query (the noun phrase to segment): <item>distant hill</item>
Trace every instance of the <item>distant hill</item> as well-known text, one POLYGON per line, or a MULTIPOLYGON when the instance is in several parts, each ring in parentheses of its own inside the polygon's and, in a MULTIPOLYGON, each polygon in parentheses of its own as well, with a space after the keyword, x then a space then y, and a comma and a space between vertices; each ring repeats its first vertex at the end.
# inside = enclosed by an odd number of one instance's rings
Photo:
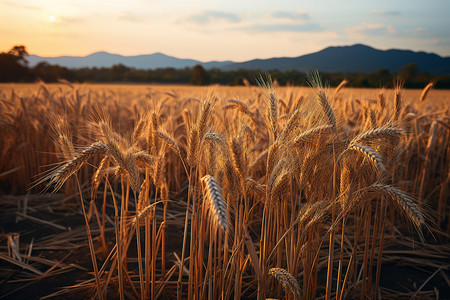
POLYGON ((442 57, 436 54, 393 49, 387 50, 380 50, 361 44, 349 46, 330 47, 314 53, 292 58, 287 57, 266 59, 257 59, 243 62, 221 61, 202 62, 190 59, 181 59, 157 53, 147 55, 127 56, 112 54, 105 52, 99 52, 83 57, 64 56, 60 57, 40 57, 32 54, 28 58, 31 67, 42 61, 46 61, 51 64, 56 64, 70 68, 93 67, 110 67, 116 64, 121 64, 140 69, 151 69, 172 67, 179 68, 192 67, 200 63, 205 69, 218 68, 224 71, 242 69, 267 71, 272 70, 286 71, 293 70, 304 72, 317 68, 320 72, 373 72, 383 68, 392 71, 396 71, 410 63, 415 63, 420 71, 424 71, 434 74, 450 74, 450 57, 442 57))
POLYGON ((49 57, 42 57, 34 55, 29 55, 27 58, 30 66, 35 66, 40 62, 45 61, 51 64, 55 64, 69 68, 96 67, 110 67, 114 65, 121 64, 131 67, 143 69, 170 68, 168 67, 179 68, 192 67, 199 64, 208 69, 213 68, 217 68, 234 63, 231 61, 227 61, 219 62, 215 61, 207 62, 202 62, 191 59, 181 59, 165 55, 161 53, 157 53, 145 55, 129 56, 125 56, 103 52, 97 52, 84 57, 71 56, 49 57))
POLYGON ((235 70, 240 68, 253 70, 257 69, 264 70, 277 70, 281 71, 296 70, 305 72, 314 69, 324 72, 373 72, 383 68, 387 69, 391 71, 396 71, 410 63, 415 63, 420 71, 426 71, 432 74, 450 74, 450 57, 443 57, 433 54, 422 52, 415 52, 408 50, 378 50, 365 45, 358 44, 350 46, 329 47, 325 49, 314 53, 292 58, 275 58, 262 60, 258 59, 240 63, 235 63, 221 67, 224 70, 235 70))

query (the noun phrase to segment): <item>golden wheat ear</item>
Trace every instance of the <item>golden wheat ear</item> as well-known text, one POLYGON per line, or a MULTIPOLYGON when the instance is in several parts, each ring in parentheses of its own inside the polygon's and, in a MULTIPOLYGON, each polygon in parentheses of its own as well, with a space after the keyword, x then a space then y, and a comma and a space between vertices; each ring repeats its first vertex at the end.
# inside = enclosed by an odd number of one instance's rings
POLYGON ((300 299, 301 291, 300 286, 296 278, 290 273, 284 269, 280 268, 271 268, 268 273, 277 279, 280 284, 282 285, 286 292, 289 291, 293 294, 295 299, 300 299))
POLYGON ((211 95, 211 96, 205 99, 202 103, 200 114, 197 120, 197 127, 200 141, 201 140, 202 140, 207 130, 210 125, 213 115, 213 110, 217 101, 217 98, 211 95))
POLYGON ((206 198, 208 202, 210 209, 211 216, 215 223, 216 223, 225 230, 229 229, 227 209, 226 211, 226 205, 222 195, 221 189, 218 183, 215 178, 209 175, 206 175, 200 180, 205 183, 205 188, 206 198))
POLYGON ((413 222, 418 228, 426 222, 421 211, 419 207, 416 203, 413 197, 401 190, 394 186, 378 183, 368 186, 369 189, 380 192, 390 197, 405 213, 408 218, 413 221, 413 222))
POLYGON ((334 93, 335 97, 336 97, 342 88, 350 82, 346 79, 342 80, 341 82, 336 88, 334 93))
POLYGON ((435 83, 434 81, 430 81, 423 90, 420 97, 420 101, 423 102, 426 98, 427 95, 430 90, 434 87, 435 83))
POLYGON ((370 142, 377 139, 388 139, 397 138, 401 136, 404 132, 404 130, 400 128, 397 128, 389 124, 389 125, 384 126, 371 129, 368 130, 362 133, 357 136, 352 140, 351 144, 363 143, 370 142))
POLYGON ((199 133, 198 129, 195 127, 190 130, 187 142, 187 163, 192 167, 196 166, 199 157, 198 150, 198 149, 200 145, 199 133))
POLYGON ((356 144, 354 145, 353 145, 348 148, 349 150, 353 150, 362 154, 370 161, 375 168, 380 170, 384 172, 386 170, 382 157, 374 150, 370 147, 365 145, 356 144))
POLYGON ((312 87, 315 92, 317 96, 317 99, 322 108, 324 113, 328 120, 328 124, 335 128, 336 128, 336 119, 334 111, 329 101, 327 93, 325 92, 319 72, 316 70, 307 73, 307 81, 311 88, 312 87))
POLYGON ((276 139, 277 135, 278 108, 278 97, 277 99, 273 85, 272 79, 269 73, 266 73, 266 79, 263 78, 265 77, 261 74, 257 81, 259 86, 264 89, 264 94, 266 98, 267 104, 267 117, 269 122, 269 126, 270 132, 274 140, 276 139))
POLYGON ((55 185, 54 192, 60 189, 67 179, 80 169, 84 163, 86 163, 89 158, 96 154, 103 154, 107 153, 108 149, 106 145, 100 142, 96 142, 87 147, 80 153, 75 157, 49 175, 50 181, 48 185, 55 185))

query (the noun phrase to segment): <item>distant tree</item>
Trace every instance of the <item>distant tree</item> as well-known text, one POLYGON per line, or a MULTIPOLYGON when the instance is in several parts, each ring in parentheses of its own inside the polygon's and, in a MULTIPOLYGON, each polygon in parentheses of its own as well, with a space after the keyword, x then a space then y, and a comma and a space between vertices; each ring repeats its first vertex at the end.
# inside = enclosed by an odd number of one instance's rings
POLYGON ((14 46, 10 51, 6 53, 4 52, 0 53, 0 82, 17 82, 30 81, 33 77, 30 71, 27 66, 26 55, 28 55, 25 46, 14 46))
POLYGON ((55 82, 60 79, 64 79, 70 81, 74 81, 75 77, 74 72, 65 67, 57 65, 51 65, 46 62, 39 62, 32 70, 36 77, 45 82, 55 82))
POLYGON ((244 85, 244 79, 247 80, 242 76, 238 76, 234 78, 233 85, 238 86, 240 86, 244 85))
POLYGON ((193 69, 193 71, 192 76, 190 80, 190 84, 195 85, 205 85, 209 84, 209 77, 207 73, 204 68, 200 65, 196 65, 193 69))
POLYGON ((392 77, 388 69, 384 68, 383 69, 379 69, 376 73, 376 78, 378 79, 379 83, 379 87, 387 87, 392 81, 392 77))
POLYGON ((132 69, 122 64, 112 65, 111 72, 113 77, 113 81, 129 81, 129 74, 132 69))
POLYGON ((19 46, 15 46, 7 53, 14 56, 18 58, 18 59, 26 64, 28 63, 25 58, 25 56, 28 56, 28 53, 25 47, 26 46, 21 45, 19 46))
POLYGON ((400 70, 400 74, 403 78, 403 79, 407 81, 417 76, 419 72, 419 70, 416 63, 411 63, 407 65, 402 67, 400 70))

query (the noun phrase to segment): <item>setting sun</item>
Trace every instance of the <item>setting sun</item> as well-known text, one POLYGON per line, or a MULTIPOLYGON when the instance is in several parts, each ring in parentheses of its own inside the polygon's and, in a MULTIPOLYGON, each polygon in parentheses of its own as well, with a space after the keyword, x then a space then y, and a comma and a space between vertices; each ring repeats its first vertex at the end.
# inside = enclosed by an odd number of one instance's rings
POLYGON ((49 16, 49 21, 53 23, 54 22, 56 21, 56 17, 52 15, 53 16, 49 16))

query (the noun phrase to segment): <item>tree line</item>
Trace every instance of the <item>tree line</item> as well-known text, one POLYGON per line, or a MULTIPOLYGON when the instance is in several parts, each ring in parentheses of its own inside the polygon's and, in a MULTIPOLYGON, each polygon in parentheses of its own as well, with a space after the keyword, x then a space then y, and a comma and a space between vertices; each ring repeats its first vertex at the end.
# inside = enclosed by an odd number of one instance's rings
MULTIPOLYGON (((10 51, 0 53, 0 82, 33 82, 39 80, 46 82, 56 82, 62 79, 72 82, 99 83, 148 83, 205 85, 210 84, 233 85, 243 85, 247 82, 255 83, 255 78, 259 77, 261 70, 250 70, 242 69, 230 71, 225 71, 215 68, 206 70, 200 65, 178 69, 174 68, 140 69, 130 67, 120 64, 111 67, 69 68, 57 65, 52 65, 46 62, 41 62, 33 67, 29 67, 26 58, 28 54, 24 46, 14 46, 10 51)), ((348 87, 355 87, 390 88, 398 77, 405 82, 405 88, 422 88, 432 80, 436 82, 435 88, 450 88, 450 75, 442 75, 434 76, 426 72, 421 72, 413 62, 393 73, 387 69, 381 69, 375 72, 367 73, 360 72, 346 73, 335 72, 329 73, 321 73, 324 80, 331 86, 336 86, 344 79, 349 80, 348 87)), ((268 72, 281 85, 288 85, 303 86, 307 85, 305 73, 297 71, 284 71, 272 70, 268 72)))

